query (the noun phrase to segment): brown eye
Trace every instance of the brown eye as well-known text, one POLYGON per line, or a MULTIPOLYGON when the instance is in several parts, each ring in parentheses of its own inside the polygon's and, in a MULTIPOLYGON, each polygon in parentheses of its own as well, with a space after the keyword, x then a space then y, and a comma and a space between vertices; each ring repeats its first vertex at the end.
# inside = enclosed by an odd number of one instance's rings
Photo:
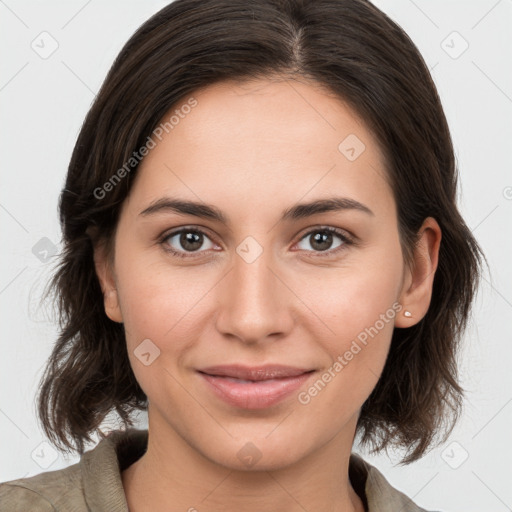
POLYGON ((310 231, 300 240, 299 244, 307 241, 306 247, 299 247, 300 249, 315 253, 320 253, 318 256, 324 256, 321 253, 327 253, 324 255, 330 255, 344 249, 347 246, 352 244, 352 242, 345 234, 334 228, 317 228, 310 231), (308 249, 307 244, 312 248, 308 249), (337 238, 339 242, 335 242, 337 238))
POLYGON ((166 249, 177 256, 188 257, 187 253, 204 252, 199 250, 202 248, 207 249, 211 249, 214 245, 206 234, 206 233, 196 229, 181 229, 165 236, 162 241, 166 249), (207 242, 205 248, 204 246, 205 242, 207 242), (208 242, 210 245, 208 248, 208 242))

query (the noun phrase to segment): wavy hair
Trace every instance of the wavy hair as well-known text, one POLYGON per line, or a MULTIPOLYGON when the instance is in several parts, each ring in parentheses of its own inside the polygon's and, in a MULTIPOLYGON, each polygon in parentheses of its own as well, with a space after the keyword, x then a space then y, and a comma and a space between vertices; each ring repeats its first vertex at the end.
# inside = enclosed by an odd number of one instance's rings
POLYGON ((261 0, 249 3, 244 0, 176 0, 148 19, 126 43, 112 65, 86 117, 74 147, 58 208, 63 235, 63 253, 44 297, 54 295, 59 312, 60 333, 42 377, 37 398, 37 413, 46 436, 58 449, 84 452, 84 445, 110 412, 116 412, 126 428, 133 425, 131 412, 147 409, 147 398, 135 378, 129 362, 123 325, 113 322, 105 315, 102 291, 94 267, 93 246, 101 240, 111 245, 122 203, 128 194, 138 169, 136 165, 105 195, 97 192, 142 147, 168 110, 200 89, 224 80, 241 81, 279 76, 312 80, 351 106, 376 137, 386 158, 388 179, 396 201, 400 240, 405 263, 410 262, 423 220, 432 215, 442 228, 442 239, 430 306, 423 319, 409 328, 395 329, 383 373, 361 410, 356 432, 375 452, 392 445, 406 449, 403 465, 422 457, 440 433, 450 434, 460 413, 463 394, 457 375, 457 355, 480 276, 483 252, 459 213, 456 203, 458 173, 449 128, 430 72, 414 43, 399 26, 367 0, 261 0))

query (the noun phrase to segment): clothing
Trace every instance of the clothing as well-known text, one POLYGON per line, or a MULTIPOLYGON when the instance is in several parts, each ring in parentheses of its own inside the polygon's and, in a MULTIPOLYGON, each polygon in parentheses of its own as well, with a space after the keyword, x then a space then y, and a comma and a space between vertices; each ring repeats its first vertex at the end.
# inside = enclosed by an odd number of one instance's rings
MULTIPOLYGON (((130 428, 126 430, 116 430, 103 439, 93 448, 83 454, 80 461, 66 468, 41 473, 31 477, 0 483, 0 512, 129 512, 122 483, 121 472, 141 457, 147 449, 148 431, 130 428)), ((363 501, 369 512, 427 512, 389 484, 381 473, 358 455, 351 453, 349 465, 349 477, 354 489, 363 501)))

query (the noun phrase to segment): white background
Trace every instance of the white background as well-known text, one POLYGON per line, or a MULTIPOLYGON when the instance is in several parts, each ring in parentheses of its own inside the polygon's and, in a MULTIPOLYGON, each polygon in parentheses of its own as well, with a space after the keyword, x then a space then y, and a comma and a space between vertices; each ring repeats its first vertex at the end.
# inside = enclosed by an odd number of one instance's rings
MULTIPOLYGON (((512 312, 512 252, 510 221, 512 217, 512 180, 510 148, 512 141, 512 0, 447 1, 443 0, 379 0, 375 3, 406 30, 426 59, 439 90, 451 128, 460 169, 460 210, 488 257, 492 274, 485 272, 475 305, 472 324, 465 337, 461 363, 462 383, 467 392, 463 417, 447 442, 411 466, 396 466, 399 454, 372 456, 363 452, 366 459, 380 469, 389 481, 428 510, 503 512, 512 508, 512 373, 510 369, 512 346, 510 323, 512 312)), ((30 476, 48 470, 59 469, 79 460, 58 454, 45 442, 36 420, 34 399, 40 377, 58 332, 49 305, 38 306, 40 295, 53 263, 39 261, 32 248, 60 248, 60 232, 57 216, 57 200, 80 126, 115 56, 139 25, 168 2, 162 1, 0 1, 0 6, 1 73, 0 77, 1 151, 0 226, 2 261, 0 269, 1 354, 0 363, 0 481, 30 476), (44 36, 46 49, 51 48, 52 37, 59 45, 55 52, 44 60, 30 47, 39 43, 44 36)))

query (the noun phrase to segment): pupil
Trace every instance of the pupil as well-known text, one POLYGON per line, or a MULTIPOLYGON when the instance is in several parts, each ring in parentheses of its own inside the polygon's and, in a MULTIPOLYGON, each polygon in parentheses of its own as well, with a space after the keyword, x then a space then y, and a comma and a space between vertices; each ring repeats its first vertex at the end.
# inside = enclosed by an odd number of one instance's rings
POLYGON ((332 234, 327 232, 319 232, 313 236, 313 241, 312 245, 315 249, 315 245, 318 244, 316 248, 320 250, 324 250, 329 248, 332 242, 332 234), (324 242, 329 242, 327 247, 324 245, 321 245, 326 243, 324 242))
POLYGON ((187 250, 194 251, 199 249, 202 245, 201 236, 199 233, 187 232, 182 234, 180 238, 180 242, 183 248, 187 250))

